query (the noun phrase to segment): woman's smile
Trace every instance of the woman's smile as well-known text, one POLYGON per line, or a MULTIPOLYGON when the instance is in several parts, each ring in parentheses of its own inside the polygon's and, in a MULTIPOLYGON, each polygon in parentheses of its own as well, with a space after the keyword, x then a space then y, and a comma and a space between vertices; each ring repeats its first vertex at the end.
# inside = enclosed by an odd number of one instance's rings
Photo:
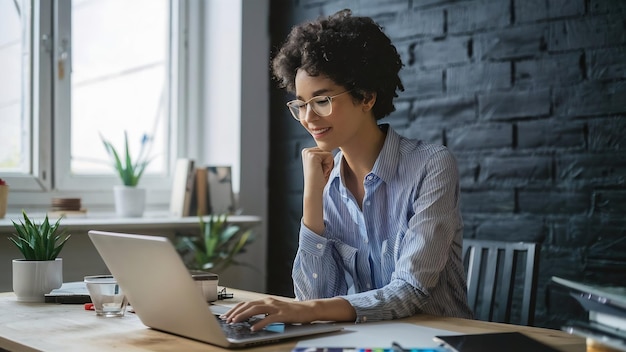
POLYGON ((325 127, 327 128, 308 128, 309 132, 315 139, 319 139, 326 135, 329 130, 330 132, 331 128, 329 127, 325 127))

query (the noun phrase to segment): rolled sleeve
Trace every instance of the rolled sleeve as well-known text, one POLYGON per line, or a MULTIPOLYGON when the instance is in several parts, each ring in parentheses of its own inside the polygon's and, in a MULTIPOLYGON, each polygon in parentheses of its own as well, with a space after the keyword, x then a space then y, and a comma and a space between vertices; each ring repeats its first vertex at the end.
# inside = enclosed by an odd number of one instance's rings
POLYGON ((347 292, 347 284, 343 273, 344 271, 343 259, 338 255, 332 240, 330 240, 326 237, 318 235, 301 223, 299 242, 299 246, 294 263, 292 273, 295 295, 298 300, 306 300, 333 297, 347 292))
POLYGON ((324 255, 329 243, 328 239, 315 233, 309 229, 301 222, 301 227, 299 239, 299 249, 311 255, 320 257, 324 255))

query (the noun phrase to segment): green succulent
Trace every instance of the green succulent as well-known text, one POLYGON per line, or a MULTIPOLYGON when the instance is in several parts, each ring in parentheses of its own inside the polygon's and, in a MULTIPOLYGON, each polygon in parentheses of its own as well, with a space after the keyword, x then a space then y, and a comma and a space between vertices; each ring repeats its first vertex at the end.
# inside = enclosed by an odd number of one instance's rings
POLYGON ((227 222, 227 215, 211 215, 207 223, 201 216, 199 221, 200 229, 200 236, 182 236, 178 238, 177 249, 183 258, 188 269, 209 271, 217 273, 225 269, 231 265, 247 265, 235 260, 235 256, 244 252, 247 245, 253 241, 252 230, 243 230, 238 226, 227 222))
POLYGON ((16 231, 10 239, 18 248, 26 260, 40 261, 55 260, 70 236, 63 231, 56 235, 61 219, 60 217, 54 225, 50 225, 47 214, 42 224, 38 225, 29 219, 26 213, 22 211, 24 221, 19 223, 12 221, 16 231))

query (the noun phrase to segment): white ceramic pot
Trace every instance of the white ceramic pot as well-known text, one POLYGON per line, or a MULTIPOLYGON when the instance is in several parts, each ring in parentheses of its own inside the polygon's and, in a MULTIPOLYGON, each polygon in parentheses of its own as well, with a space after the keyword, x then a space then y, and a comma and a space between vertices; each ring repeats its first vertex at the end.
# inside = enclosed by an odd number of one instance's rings
POLYGON ((55 289, 60 288, 63 282, 62 259, 57 257, 55 260, 43 261, 35 261, 20 259, 16 259, 12 260, 13 289, 18 301, 25 302, 44 302, 46 294, 55 289))
POLYGON ((146 190, 142 188, 126 186, 118 186, 114 186, 114 192, 115 208, 117 216, 122 217, 142 217, 145 209, 146 194, 146 190))

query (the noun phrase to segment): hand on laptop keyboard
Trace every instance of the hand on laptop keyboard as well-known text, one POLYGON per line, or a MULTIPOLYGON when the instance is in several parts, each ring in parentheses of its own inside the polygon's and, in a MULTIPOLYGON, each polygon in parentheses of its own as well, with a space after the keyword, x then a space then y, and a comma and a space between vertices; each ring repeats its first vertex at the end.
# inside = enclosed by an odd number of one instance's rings
POLYGON ((251 326, 262 319, 262 317, 254 316, 250 318, 246 321, 235 323, 228 323, 224 320, 217 316, 216 317, 218 321, 219 321, 223 331, 225 332, 227 337, 233 339, 240 339, 248 337, 259 336, 265 336, 282 332, 276 330, 274 324, 269 325, 266 329, 255 331, 251 331, 251 326))

